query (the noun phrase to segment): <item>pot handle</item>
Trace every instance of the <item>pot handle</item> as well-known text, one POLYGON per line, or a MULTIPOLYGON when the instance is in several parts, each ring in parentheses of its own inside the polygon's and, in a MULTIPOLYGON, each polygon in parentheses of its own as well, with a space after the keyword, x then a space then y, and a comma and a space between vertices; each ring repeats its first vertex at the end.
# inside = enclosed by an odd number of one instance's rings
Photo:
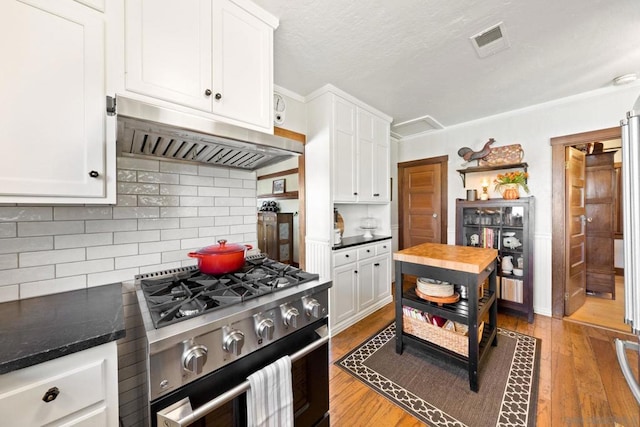
POLYGON ((188 255, 188 257, 197 258, 202 258, 203 256, 204 255, 196 252, 190 252, 186 255, 188 255))

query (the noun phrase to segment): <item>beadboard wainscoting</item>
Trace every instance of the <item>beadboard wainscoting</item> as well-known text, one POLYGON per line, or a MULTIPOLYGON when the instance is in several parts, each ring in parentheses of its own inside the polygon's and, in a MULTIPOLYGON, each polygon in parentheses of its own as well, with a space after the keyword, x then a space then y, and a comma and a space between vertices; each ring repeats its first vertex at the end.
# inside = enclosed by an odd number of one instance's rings
POLYGON ((188 252, 215 243, 220 239, 257 246, 256 172, 210 166, 120 157, 117 163, 117 204, 112 206, 70 206, 0 205, 0 302, 10 301, 123 281, 123 302, 127 337, 118 341, 120 415, 124 427, 146 425, 146 363, 144 331, 133 286, 134 275, 195 264, 196 260, 187 257, 188 252))

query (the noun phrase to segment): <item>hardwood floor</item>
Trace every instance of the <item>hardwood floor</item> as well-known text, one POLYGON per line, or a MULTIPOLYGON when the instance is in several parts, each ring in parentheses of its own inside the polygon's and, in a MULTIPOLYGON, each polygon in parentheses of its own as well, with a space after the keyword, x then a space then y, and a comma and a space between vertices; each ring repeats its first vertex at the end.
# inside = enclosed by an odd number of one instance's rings
POLYGON ((612 300, 610 294, 596 295, 598 296, 587 295, 585 304, 577 310, 571 316, 567 316, 567 320, 600 326, 629 333, 631 329, 630 326, 624 323, 624 280, 623 276, 615 275, 616 299, 612 300))
MULTIPOLYGON (((625 381, 617 361, 613 339, 618 338, 632 340, 633 336, 609 330, 537 315, 533 324, 528 324, 525 319, 499 314, 498 326, 541 338, 541 361, 537 413, 537 426, 599 426, 640 427, 640 414, 639 407, 625 381)), ((422 426, 422 423, 334 365, 334 362, 394 319, 394 305, 390 304, 332 338, 330 342, 330 407, 331 425, 352 427, 367 426, 422 426)), ((628 352, 628 357, 637 379, 638 355, 628 352)))

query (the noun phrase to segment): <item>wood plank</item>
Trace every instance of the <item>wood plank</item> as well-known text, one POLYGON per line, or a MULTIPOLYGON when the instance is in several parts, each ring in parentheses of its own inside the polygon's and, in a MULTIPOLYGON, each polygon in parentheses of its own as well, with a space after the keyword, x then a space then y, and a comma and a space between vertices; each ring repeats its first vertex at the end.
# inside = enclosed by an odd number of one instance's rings
POLYGON ((488 248, 480 248, 433 243, 426 243, 415 246, 393 253, 393 260, 429 266, 478 274, 487 268, 497 258, 497 250, 488 248))

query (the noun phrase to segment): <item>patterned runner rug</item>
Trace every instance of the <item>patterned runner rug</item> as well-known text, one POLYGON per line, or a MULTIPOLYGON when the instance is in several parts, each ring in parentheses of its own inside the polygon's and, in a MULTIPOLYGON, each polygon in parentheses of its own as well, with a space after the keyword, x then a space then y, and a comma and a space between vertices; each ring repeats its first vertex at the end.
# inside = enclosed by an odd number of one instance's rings
POLYGON ((403 354, 399 356, 395 351, 395 322, 386 327, 336 362, 340 367, 426 424, 435 427, 468 426, 472 427, 507 426, 535 426, 541 340, 498 327, 498 345, 491 348, 479 366, 479 393, 474 393, 469 389, 468 372, 465 368, 426 354, 421 349, 405 343, 403 354))

